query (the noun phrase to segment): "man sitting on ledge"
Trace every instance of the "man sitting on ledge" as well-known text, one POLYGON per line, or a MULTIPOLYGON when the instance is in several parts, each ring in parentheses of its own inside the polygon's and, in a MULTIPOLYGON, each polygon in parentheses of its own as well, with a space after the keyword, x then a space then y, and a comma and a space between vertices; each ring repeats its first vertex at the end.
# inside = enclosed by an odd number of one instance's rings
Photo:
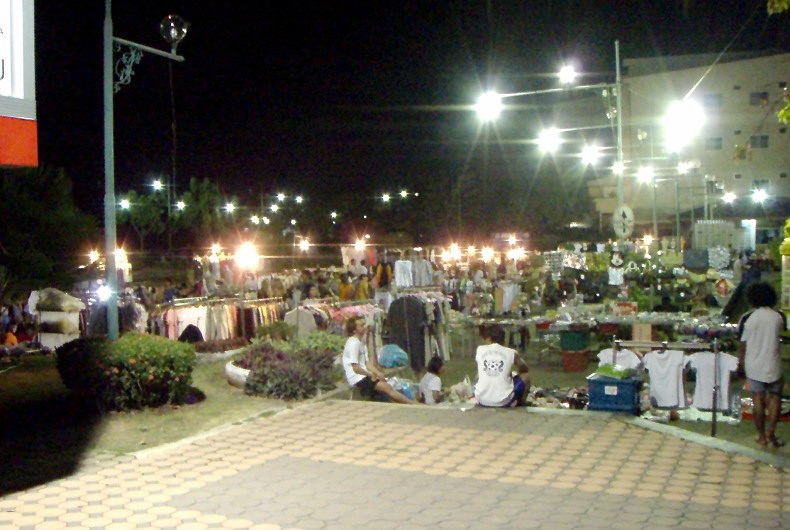
POLYGON ((346 332, 349 337, 345 345, 342 357, 342 362, 348 384, 353 388, 358 389, 363 397, 370 399, 375 398, 378 393, 383 393, 395 402, 405 404, 419 404, 414 400, 410 399, 396 390, 386 382, 383 374, 373 366, 368 366, 368 353, 364 342, 365 336, 368 331, 364 317, 355 316, 346 320, 346 332))
POLYGON ((476 358, 478 373, 478 378, 475 388, 475 394, 478 404, 485 407, 512 407, 524 405, 525 399, 529 393, 530 385, 529 370, 527 365, 514 349, 503 346, 505 339, 505 331, 500 325, 480 325, 480 335, 486 344, 477 347, 476 358), (512 375, 511 370, 515 364, 517 375, 512 375))

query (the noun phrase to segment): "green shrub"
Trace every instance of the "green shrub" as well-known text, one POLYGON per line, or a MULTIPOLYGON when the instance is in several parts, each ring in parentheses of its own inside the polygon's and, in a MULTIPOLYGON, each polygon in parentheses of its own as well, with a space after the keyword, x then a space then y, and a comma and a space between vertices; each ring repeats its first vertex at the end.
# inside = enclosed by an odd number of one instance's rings
POLYGON ((258 343, 245 350, 244 355, 235 364, 251 371, 245 387, 245 393, 279 399, 292 400, 306 399, 315 396, 319 390, 334 388, 336 372, 333 368, 334 362, 343 347, 345 340, 341 337, 324 332, 316 332, 289 342, 281 341, 258 343))
POLYGON ((271 324, 258 326, 255 331, 255 337, 271 341, 284 340, 290 340, 294 338, 296 334, 296 327, 289 324, 283 321, 276 321, 271 324))
POLYGON ((127 333, 114 343, 102 338, 82 338, 61 346, 57 351, 58 369, 65 384, 74 391, 94 398, 101 408, 113 410, 127 410, 145 407, 155 407, 170 403, 177 404, 186 402, 191 394, 191 375, 195 362, 195 353, 191 345, 148 334, 127 333))

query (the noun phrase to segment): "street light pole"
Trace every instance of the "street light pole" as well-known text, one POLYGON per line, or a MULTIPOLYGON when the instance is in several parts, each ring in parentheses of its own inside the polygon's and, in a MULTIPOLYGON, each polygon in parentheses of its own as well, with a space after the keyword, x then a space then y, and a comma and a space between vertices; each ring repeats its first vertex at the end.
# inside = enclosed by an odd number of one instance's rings
MULTIPOLYGON (((616 73, 616 112, 617 134, 617 160, 619 167, 623 168, 623 146, 622 123, 622 83, 620 63, 620 55, 619 40, 615 40, 615 47, 616 73)), ((618 206, 624 206, 624 187, 622 170, 616 175, 617 181, 617 190, 618 206)))
POLYGON ((114 172, 114 140, 113 63, 113 29, 111 11, 111 0, 105 0, 105 17, 103 29, 103 85, 104 107, 104 146, 105 178, 105 249, 107 284, 110 291, 110 295, 107 301, 107 330, 109 339, 114 340, 118 338, 119 332, 117 298, 117 275, 115 253, 117 243, 116 238, 116 215, 114 172))

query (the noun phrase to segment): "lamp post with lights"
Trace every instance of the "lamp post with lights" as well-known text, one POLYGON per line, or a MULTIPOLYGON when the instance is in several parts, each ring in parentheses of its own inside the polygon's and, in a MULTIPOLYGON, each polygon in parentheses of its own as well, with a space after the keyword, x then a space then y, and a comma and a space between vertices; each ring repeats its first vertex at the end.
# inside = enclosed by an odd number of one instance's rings
POLYGON ((110 292, 107 302, 107 323, 108 337, 112 340, 118 339, 119 333, 117 295, 118 289, 115 254, 117 241, 115 212, 116 208, 114 167, 115 163, 114 150, 114 107, 113 96, 121 86, 130 83, 134 65, 139 63, 144 52, 164 57, 168 59, 181 62, 185 59, 175 53, 176 45, 186 35, 187 25, 179 19, 181 25, 173 25, 172 53, 169 53, 113 36, 112 9, 112 0, 105 0, 105 16, 103 26, 103 88, 104 110, 104 162, 105 184, 104 212, 105 222, 105 245, 107 284, 110 292), (129 47, 129 51, 123 54, 118 66, 118 82, 114 81, 115 64, 113 60, 113 48, 120 50, 121 46, 129 47))

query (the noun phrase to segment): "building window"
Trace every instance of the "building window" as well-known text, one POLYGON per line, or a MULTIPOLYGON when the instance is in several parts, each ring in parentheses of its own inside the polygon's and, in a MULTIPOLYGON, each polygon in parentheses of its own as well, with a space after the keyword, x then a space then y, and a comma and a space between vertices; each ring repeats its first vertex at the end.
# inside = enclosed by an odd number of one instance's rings
POLYGON ((723 137, 709 137, 705 139, 704 146, 705 150, 722 150, 723 146, 723 137))
POLYGON ((749 104, 753 106, 766 106, 769 102, 769 96, 768 92, 751 92, 749 98, 749 104))
POLYGON ((712 109, 716 109, 721 108, 722 104, 722 94, 705 94, 703 97, 703 104, 705 108, 712 109))
POLYGON ((734 175, 734 179, 740 179, 742 178, 742 174, 736 173, 734 175))
POLYGON ((750 147, 753 149, 764 149, 768 148, 769 141, 768 139, 768 135, 755 135, 750 137, 750 147))
POLYGON ((752 179, 751 190, 768 190, 770 183, 770 179, 752 179))
POLYGON ((733 134, 736 135, 740 135, 742 131, 740 130, 734 130, 733 134))

